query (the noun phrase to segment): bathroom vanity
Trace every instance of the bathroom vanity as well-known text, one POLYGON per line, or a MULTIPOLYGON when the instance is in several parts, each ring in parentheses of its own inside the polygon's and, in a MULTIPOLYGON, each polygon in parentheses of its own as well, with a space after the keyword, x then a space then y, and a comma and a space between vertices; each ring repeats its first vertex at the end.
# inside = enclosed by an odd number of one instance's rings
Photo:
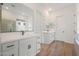
POLYGON ((77 56, 79 56, 79 36, 77 36, 75 40, 75 51, 77 56))
POLYGON ((1 33, 0 36, 1 40, 0 38, 1 42, 0 47, 0 55, 3 56, 33 56, 40 52, 40 47, 41 49, 40 44, 41 43, 40 40, 41 42, 40 36, 35 34, 32 32, 27 32, 23 35, 21 35, 21 32, 15 32, 11 33, 1 33), (9 35, 10 35, 10 36, 9 37, 9 35))
POLYGON ((0 55, 3 56, 31 56, 35 55, 40 52, 40 49, 41 39, 39 34, 33 33, 37 30, 34 30, 37 28, 34 23, 36 22, 34 22, 35 18, 34 20, 35 16, 34 18, 35 15, 34 10, 30 8, 29 7, 24 5, 25 4, 17 4, 13 3, 11 4, 5 3, 1 5, 2 9, 1 7, 0 11, 2 14, 0 16, 1 19, 0 20, 1 21, 0 24, 0 55))
POLYGON ((43 34, 42 41, 43 39, 42 43, 47 44, 48 44, 52 43, 55 39, 55 32, 53 31, 43 31, 43 34))

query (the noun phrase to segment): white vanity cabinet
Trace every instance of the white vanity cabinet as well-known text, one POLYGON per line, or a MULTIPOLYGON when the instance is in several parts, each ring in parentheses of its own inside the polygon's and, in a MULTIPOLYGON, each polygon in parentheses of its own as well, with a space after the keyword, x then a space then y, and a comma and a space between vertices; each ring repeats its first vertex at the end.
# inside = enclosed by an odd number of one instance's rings
POLYGON ((32 56, 36 55, 36 48, 37 48, 36 44, 37 46, 36 41, 36 37, 32 37, 28 39, 27 47, 28 51, 28 56, 32 56))
POLYGON ((10 42, 2 44, 2 55, 5 56, 18 56, 18 41, 12 41, 14 42, 10 42))
POLYGON ((28 54, 27 49, 27 43, 28 43, 27 39, 21 39, 23 40, 19 40, 19 56, 27 56, 27 52, 28 54))
POLYGON ((75 45, 74 43, 75 48, 74 46, 75 50, 76 56, 79 56, 79 40, 77 39, 75 39, 75 45))
POLYGON ((41 48, 41 40, 42 42, 41 37, 37 37, 36 40, 37 38, 36 42, 37 40, 36 45, 37 43, 36 47, 37 45, 36 49, 37 47, 36 51, 36 54, 40 52, 41 48))
POLYGON ((49 44, 55 40, 55 32, 43 32, 43 36, 42 40, 45 42, 42 43, 46 44, 49 44))
POLYGON ((22 56, 31 56, 36 55, 36 38, 34 37, 28 37, 30 38, 23 39, 19 41, 19 49, 20 47, 19 51, 19 55, 22 56))

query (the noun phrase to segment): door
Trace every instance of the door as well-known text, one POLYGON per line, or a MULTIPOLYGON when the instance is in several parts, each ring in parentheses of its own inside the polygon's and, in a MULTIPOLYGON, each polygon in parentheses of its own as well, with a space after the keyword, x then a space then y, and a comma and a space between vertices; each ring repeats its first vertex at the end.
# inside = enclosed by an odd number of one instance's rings
POLYGON ((56 40, 65 41, 66 42, 73 43, 74 42, 74 38, 75 34, 74 33, 75 27, 74 26, 75 18, 73 14, 69 14, 71 15, 64 15, 56 17, 56 40))
POLYGON ((61 41, 65 40, 65 36, 64 32, 65 26, 65 21, 63 19, 65 18, 62 16, 57 16, 56 19, 57 20, 56 23, 56 40, 60 40, 61 41))

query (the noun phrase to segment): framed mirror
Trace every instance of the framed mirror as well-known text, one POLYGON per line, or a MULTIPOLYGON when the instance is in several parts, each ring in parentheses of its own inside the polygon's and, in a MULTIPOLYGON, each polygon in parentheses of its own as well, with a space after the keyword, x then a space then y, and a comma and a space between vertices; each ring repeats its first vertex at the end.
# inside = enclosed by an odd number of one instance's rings
POLYGON ((1 5, 1 16, 0 17, 1 17, 0 21, 1 23, 0 28, 1 28, 0 32, 3 32, 1 33, 6 32, 11 32, 24 31, 33 31, 33 25, 34 11, 32 9, 23 4, 19 3, 3 3, 5 4, 1 5))

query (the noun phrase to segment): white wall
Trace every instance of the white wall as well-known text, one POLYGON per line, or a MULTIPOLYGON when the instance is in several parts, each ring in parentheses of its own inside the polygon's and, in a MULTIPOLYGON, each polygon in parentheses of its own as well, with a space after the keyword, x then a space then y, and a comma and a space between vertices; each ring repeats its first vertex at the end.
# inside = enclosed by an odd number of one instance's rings
POLYGON ((52 22, 56 21, 55 18, 56 20, 56 16, 60 16, 66 14, 64 15, 74 14, 72 13, 76 14, 75 13, 76 8, 75 10, 75 4, 70 5, 66 6, 65 7, 58 10, 52 12, 52 14, 48 17, 46 19, 47 24, 48 22, 52 22))
POLYGON ((79 35, 79 3, 76 4, 77 12, 77 32, 79 35))

